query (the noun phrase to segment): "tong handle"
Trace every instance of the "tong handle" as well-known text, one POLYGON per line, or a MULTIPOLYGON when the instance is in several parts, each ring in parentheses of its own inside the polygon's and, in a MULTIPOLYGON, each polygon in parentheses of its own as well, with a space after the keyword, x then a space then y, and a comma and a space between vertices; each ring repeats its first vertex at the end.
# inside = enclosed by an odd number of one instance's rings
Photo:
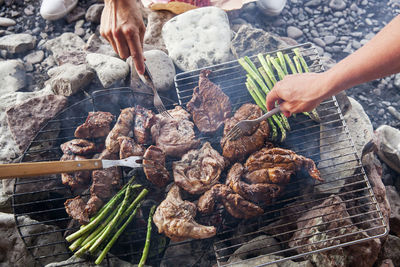
POLYGON ((0 179, 27 177, 61 173, 66 173, 85 170, 89 170, 102 169, 102 159, 88 159, 86 160, 57 161, 25 163, 0 164, 0 179))

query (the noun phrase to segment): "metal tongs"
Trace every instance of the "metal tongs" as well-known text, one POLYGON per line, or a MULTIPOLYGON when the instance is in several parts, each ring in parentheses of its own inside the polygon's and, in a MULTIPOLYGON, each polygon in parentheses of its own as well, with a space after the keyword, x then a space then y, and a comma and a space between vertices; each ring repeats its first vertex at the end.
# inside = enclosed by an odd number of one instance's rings
POLYGON ((145 69, 143 76, 146 82, 146 85, 150 87, 151 87, 154 96, 153 100, 153 104, 159 113, 165 117, 167 117, 172 118, 172 117, 168 111, 166 109, 154 85, 152 77, 150 73, 146 64, 147 63, 144 63, 145 69))
POLYGON ((245 133, 250 132, 253 128, 255 126, 259 124, 260 122, 265 120, 277 113, 281 111, 279 106, 275 107, 275 108, 256 119, 252 120, 243 120, 237 123, 228 133, 225 137, 226 139, 224 140, 235 140, 241 137, 245 133))
POLYGON ((141 161, 144 157, 136 156, 132 156, 127 158, 119 160, 93 159, 82 160, 60 161, 34 162, 24 163, 0 164, 0 179, 38 176, 42 175, 62 173, 67 173, 79 171, 88 170, 104 169, 116 166, 123 166, 133 168, 141 168, 147 166, 137 161, 141 161))

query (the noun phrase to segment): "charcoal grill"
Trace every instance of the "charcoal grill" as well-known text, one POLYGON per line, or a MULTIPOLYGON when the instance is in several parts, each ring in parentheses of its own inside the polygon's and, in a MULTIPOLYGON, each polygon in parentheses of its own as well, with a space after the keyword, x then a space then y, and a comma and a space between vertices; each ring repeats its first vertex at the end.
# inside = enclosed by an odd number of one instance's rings
MULTIPOLYGON (((326 182, 316 183, 305 175, 299 174, 294 177, 281 196, 270 205, 263 207, 265 212, 262 216, 244 221, 233 218, 222 208, 217 209, 212 215, 197 215, 197 221, 203 224, 212 224, 217 226, 217 237, 205 240, 191 240, 180 242, 170 242, 167 238, 157 234, 153 226, 152 243, 147 264, 158 266, 162 261, 179 262, 182 258, 193 257, 192 266, 203 266, 206 257, 210 265, 215 262, 220 266, 234 266, 239 263, 249 266, 263 266, 288 260, 303 260, 310 254, 350 245, 386 235, 388 231, 373 192, 358 157, 336 98, 332 97, 321 104, 317 109, 321 119, 319 124, 301 114, 289 119, 292 128, 286 141, 278 145, 315 160, 326 182), (335 196, 340 197, 336 205, 344 206, 345 217, 337 218, 330 216, 316 225, 308 225, 298 228, 296 224, 307 221, 300 217, 307 212, 318 211, 317 204, 321 208, 329 208, 334 204, 324 204, 335 196), (245 253, 236 250, 243 245, 255 242, 254 238, 275 237, 275 244, 265 244, 245 253), (310 230, 307 235, 295 238, 296 232, 310 230), (317 225, 321 232, 312 232, 317 225), (335 222, 339 227, 327 227, 335 222), (188 245, 191 250, 181 250, 188 245), (312 240, 306 243, 299 241, 312 240)), ((55 175, 32 179, 16 179, 14 184, 13 205, 16 223, 22 239, 38 263, 42 265, 55 257, 65 257, 73 255, 66 250, 57 253, 56 246, 68 247, 66 241, 60 237, 58 241, 42 244, 31 244, 30 239, 54 233, 64 233, 68 231, 75 231, 79 227, 68 225, 69 219, 64 209, 63 202, 67 199, 75 196, 59 182, 61 177, 55 175), (24 229, 35 223, 24 223, 22 218, 25 214, 38 221, 36 224, 54 225, 59 228, 33 234, 26 234, 24 229)), ((72 138, 77 126, 84 122, 89 111, 109 111, 117 116, 122 108, 141 103, 143 95, 134 92, 128 88, 97 91, 84 100, 71 105, 50 121, 38 134, 21 158, 21 162, 31 161, 58 160, 62 156, 58 145, 72 138)), ((212 72, 209 78, 221 88, 230 98, 234 110, 252 100, 245 87, 245 73, 236 60, 208 67, 212 72)), ((147 212, 152 203, 151 200, 144 204, 143 213, 118 241, 107 258, 108 263, 114 256, 135 263, 139 261, 145 238, 147 212)), ((201 69, 176 75, 175 80, 178 103, 165 102, 167 108, 172 108, 177 104, 184 106, 191 98, 193 89, 197 84, 201 69)), ((321 72, 323 68, 317 51, 310 43, 297 45, 310 67, 310 71, 321 72)), ((221 134, 213 136, 197 133, 201 141, 208 141, 218 150, 221 134)), ((160 201, 164 192, 153 188, 153 201, 160 201)), ((150 187, 143 178, 143 173, 139 172, 135 173, 140 181, 150 187)), ((124 182, 133 174, 124 168, 124 182)), ((279 51, 291 54, 291 48, 279 51)), ((166 159, 169 167, 174 159, 166 159)), ((318 220, 318 215, 306 218, 318 220)), ((250 58, 258 65, 256 56, 250 58)))

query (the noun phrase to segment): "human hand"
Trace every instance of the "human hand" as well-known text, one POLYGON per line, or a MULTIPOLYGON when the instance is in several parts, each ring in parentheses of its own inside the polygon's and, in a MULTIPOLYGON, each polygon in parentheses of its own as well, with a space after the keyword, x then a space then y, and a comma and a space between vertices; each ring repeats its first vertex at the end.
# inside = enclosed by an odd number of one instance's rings
POLYGON ((275 102, 279 103, 283 113, 287 117, 294 113, 298 113, 310 111, 316 107, 328 96, 327 94, 332 90, 330 87, 329 80, 325 73, 306 73, 302 74, 296 74, 285 76, 283 80, 279 81, 268 94, 266 100, 267 109, 270 110, 275 107, 275 102))
POLYGON ((123 59, 125 59, 131 56, 135 65, 136 69, 139 74, 144 74, 143 43, 145 28, 140 10, 135 0, 104 0, 105 5, 101 16, 100 33, 113 47, 117 54, 123 59))

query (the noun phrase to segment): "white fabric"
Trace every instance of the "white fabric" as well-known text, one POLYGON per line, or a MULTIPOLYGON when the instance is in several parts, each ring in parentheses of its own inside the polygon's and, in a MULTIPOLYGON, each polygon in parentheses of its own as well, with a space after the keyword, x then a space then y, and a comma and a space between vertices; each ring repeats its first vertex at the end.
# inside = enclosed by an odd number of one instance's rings
POLYGON ((43 0, 41 6, 40 13, 43 18, 49 20, 55 20, 59 19, 63 17, 71 11, 77 4, 78 0, 43 0))
POLYGON ((286 4, 286 0, 258 0, 257 3, 257 5, 262 13, 263 13, 270 16, 278 16, 282 11, 286 4))

